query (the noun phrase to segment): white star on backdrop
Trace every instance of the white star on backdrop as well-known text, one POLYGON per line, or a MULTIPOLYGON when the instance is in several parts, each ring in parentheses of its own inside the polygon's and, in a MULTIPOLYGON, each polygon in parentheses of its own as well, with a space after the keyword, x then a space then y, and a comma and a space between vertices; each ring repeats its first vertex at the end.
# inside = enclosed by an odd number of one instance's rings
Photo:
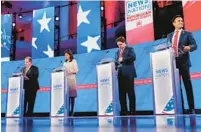
POLYGON ((35 10, 33 10, 33 17, 35 17, 35 10))
POLYGON ((54 57, 54 52, 50 47, 48 43, 48 50, 47 51, 43 51, 43 53, 47 55, 49 57, 54 57))
POLYGON ((49 21, 50 23, 51 18, 47 18, 46 13, 47 12, 44 12, 43 17, 42 19, 38 20, 37 20, 41 26, 40 30, 40 34, 45 28, 49 33, 50 31, 50 30, 48 26, 49 21))
POLYGON ((88 53, 92 51, 92 49, 100 50, 100 48, 97 42, 100 37, 100 35, 99 35, 95 37, 88 36, 88 37, 87 41, 86 41, 80 44, 88 49, 87 50, 88 53))
POLYGON ((32 46, 37 49, 38 47, 37 48, 35 41, 36 43, 37 38, 34 38, 33 36, 32 41, 32 46))
POLYGON ((80 5, 79 8, 77 15, 77 22, 78 20, 77 25, 78 27, 81 23, 85 23, 90 24, 89 19, 88 21, 87 16, 91 11, 92 10, 88 10, 83 12, 82 8, 80 5))
POLYGON ((1 41, 2 39, 1 43, 1 47, 5 47, 8 51, 9 49, 9 47, 8 49, 7 44, 11 44, 10 37, 10 36, 6 34, 6 31, 4 27, 3 32, 1 29, 1 41))

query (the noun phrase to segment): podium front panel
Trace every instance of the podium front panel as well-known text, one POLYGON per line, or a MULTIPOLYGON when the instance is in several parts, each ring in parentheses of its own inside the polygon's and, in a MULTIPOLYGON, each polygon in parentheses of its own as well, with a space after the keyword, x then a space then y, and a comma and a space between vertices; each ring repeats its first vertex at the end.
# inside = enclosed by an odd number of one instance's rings
POLYGON ((8 84, 7 99, 6 116, 7 117, 19 117, 23 116, 23 111, 24 105, 23 107, 24 101, 24 93, 22 88, 23 86, 23 80, 22 76, 17 76, 19 77, 10 77, 8 80, 8 84))
POLYGON ((97 74, 98 90, 98 115, 113 115, 113 78, 112 69, 113 63, 108 63, 106 64, 98 65, 96 66, 97 70, 97 74))
POLYGON ((173 91, 174 85, 173 78, 174 80, 173 67, 171 50, 163 50, 165 51, 160 51, 152 53, 151 54, 151 59, 152 71, 153 79, 154 103, 155 109, 154 107, 155 114, 174 114, 175 112, 173 91))
POLYGON ((66 103, 65 99, 68 98, 64 95, 68 94, 66 92, 67 90, 66 89, 65 72, 63 71, 59 71, 61 72, 52 72, 51 75, 51 95, 50 116, 65 116, 66 112, 66 103))

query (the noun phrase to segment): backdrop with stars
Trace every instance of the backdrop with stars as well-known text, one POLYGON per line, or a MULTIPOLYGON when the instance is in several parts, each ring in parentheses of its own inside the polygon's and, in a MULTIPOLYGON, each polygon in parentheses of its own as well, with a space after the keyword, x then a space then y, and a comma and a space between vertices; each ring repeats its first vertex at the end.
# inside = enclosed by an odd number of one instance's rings
POLYGON ((54 19, 55 15, 54 7, 49 7, 51 8, 46 8, 38 10, 34 10, 33 13, 33 18, 32 39, 32 58, 39 58, 54 57, 54 19))
POLYGON ((88 1, 79 1, 78 4, 77 23, 77 53, 89 53, 95 51, 101 50, 101 22, 100 5, 100 1, 86 2, 88 1))
POLYGON ((1 57, 2 61, 9 61, 10 59, 10 51, 11 43, 12 27, 12 15, 8 14, 6 15, 2 15, 1 18, 1 28, 2 26, 1 31, 1 57))

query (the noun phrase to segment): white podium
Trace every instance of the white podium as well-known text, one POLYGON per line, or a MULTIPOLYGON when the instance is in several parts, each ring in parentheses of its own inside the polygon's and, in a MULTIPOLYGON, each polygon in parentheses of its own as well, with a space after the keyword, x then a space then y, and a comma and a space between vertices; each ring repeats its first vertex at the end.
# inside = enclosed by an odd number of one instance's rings
POLYGON ((69 100, 68 96, 67 83, 66 77, 65 70, 61 69, 63 68, 60 68, 53 70, 51 74, 51 92, 50 99, 51 97, 50 106, 50 116, 59 117, 68 116, 68 104, 69 100))
POLYGON ((153 89, 154 111, 155 114, 181 114, 182 112, 182 106, 180 89, 179 72, 177 68, 176 67, 174 50, 170 47, 166 48, 163 48, 159 49, 158 48, 156 52, 152 52, 150 55, 151 62, 152 78, 153 89))
POLYGON ((6 117, 23 117, 24 111, 24 97, 23 80, 23 75, 20 71, 20 73, 13 73, 11 77, 8 78, 8 82, 7 99, 6 113, 6 117))
POLYGON ((98 101, 97 106, 98 116, 109 115, 115 115, 113 116, 119 115, 119 111, 118 86, 117 76, 115 68, 115 62, 113 59, 109 58, 103 60, 96 65, 97 77, 97 84, 98 88, 97 92, 98 96, 98 101))

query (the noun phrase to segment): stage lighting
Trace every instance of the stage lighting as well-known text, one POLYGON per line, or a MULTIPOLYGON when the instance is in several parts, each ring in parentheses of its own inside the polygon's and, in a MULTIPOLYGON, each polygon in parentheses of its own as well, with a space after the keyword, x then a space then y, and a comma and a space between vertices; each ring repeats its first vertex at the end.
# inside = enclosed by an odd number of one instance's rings
POLYGON ((16 23, 13 22, 12 25, 14 28, 16 25, 16 23))
POLYGON ((24 16, 20 13, 18 16, 20 19, 24 16))
POLYGON ((58 15, 57 17, 56 15, 55 20, 58 21, 59 19, 58 15))
POLYGON ((104 9, 104 7, 102 5, 101 8, 102 12, 104 9))

